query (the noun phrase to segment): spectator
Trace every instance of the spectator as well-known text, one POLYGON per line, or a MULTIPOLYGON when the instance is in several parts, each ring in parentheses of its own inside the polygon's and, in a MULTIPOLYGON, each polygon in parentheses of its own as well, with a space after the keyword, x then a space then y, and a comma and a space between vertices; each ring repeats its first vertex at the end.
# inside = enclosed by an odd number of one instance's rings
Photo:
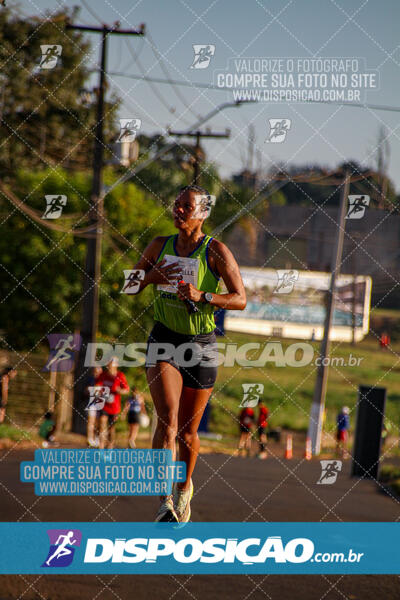
POLYGON ((107 365, 106 369, 96 379, 96 386, 99 385, 110 389, 110 394, 103 408, 100 412, 100 440, 99 447, 102 448, 108 447, 110 449, 114 447, 115 439, 115 425, 121 410, 121 395, 125 395, 129 393, 129 386, 125 376, 122 372, 118 370, 118 361, 117 357, 113 357, 107 365))
POLYGON ((259 451, 258 458, 263 459, 267 459, 266 445, 267 441, 266 430, 268 423, 268 419, 269 411, 263 402, 260 401, 259 406, 259 411, 257 423, 258 427, 259 447, 259 451))
MULTIPOLYGON (((89 447, 98 447, 99 443, 99 437, 96 433, 96 429, 98 429, 98 419, 100 411, 95 408, 89 408, 87 412, 87 442, 89 447)), ((95 386, 97 378, 99 378, 103 372, 102 367, 94 367, 86 389, 85 394, 89 399, 90 395, 89 388, 95 386)))
POLYGON ((252 429, 254 425, 254 417, 255 417, 253 408, 249 407, 244 407, 239 416, 240 437, 239 442, 238 451, 239 457, 242 450, 244 451, 244 455, 250 456, 251 452, 251 441, 252 429))
POLYGON ((17 371, 13 366, 8 366, 3 369, 2 375, 1 373, 0 378, 0 424, 4 422, 6 414, 6 406, 8 402, 8 394, 9 382, 17 375, 17 371))
POLYGON ((336 447, 336 453, 343 458, 348 458, 348 455, 346 446, 348 438, 348 432, 350 423, 349 420, 349 408, 345 405, 341 410, 337 416, 337 433, 336 438, 337 442, 336 447))
POLYGON ((54 434, 55 433, 56 425, 55 421, 53 419, 53 414, 50 412, 46 412, 44 416, 43 420, 39 428, 39 436, 43 438, 42 447, 47 449, 51 445, 57 445, 54 434))
POLYGON ((128 445, 131 449, 136 447, 136 439, 141 423, 141 419, 142 415, 147 415, 143 396, 136 387, 132 387, 132 395, 129 396, 123 413, 127 418, 129 429, 128 445))
POLYGON ((385 331, 381 334, 379 343, 381 348, 386 349, 390 344, 390 338, 389 334, 385 331))

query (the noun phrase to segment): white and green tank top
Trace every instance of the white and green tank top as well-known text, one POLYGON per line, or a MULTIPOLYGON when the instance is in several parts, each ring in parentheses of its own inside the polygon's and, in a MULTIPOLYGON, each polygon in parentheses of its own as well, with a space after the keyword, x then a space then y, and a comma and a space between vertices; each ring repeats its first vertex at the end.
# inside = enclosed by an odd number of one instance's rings
MULTIPOLYGON (((170 285, 153 285, 154 295, 154 318, 170 329, 176 332, 189 335, 203 334, 212 332, 215 328, 214 312, 215 308, 208 304, 201 302, 196 304, 199 310, 197 313, 189 314, 185 303, 178 299, 175 287, 170 285)), ((182 279, 187 283, 191 283, 198 289, 205 292, 218 293, 219 287, 219 279, 210 267, 208 260, 209 244, 213 238, 205 235, 193 252, 187 257, 180 257, 177 252, 176 245, 178 234, 167 238, 158 258, 158 262, 165 258, 168 264, 178 262, 182 270, 182 279)))

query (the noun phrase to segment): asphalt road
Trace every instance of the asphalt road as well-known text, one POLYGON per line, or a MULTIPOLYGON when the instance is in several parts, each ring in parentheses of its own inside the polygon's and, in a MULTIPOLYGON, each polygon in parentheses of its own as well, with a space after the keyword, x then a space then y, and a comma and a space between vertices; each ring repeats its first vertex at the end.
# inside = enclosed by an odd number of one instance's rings
MULTIPOLYGON (((335 485, 316 485, 321 470, 318 461, 287 461, 271 458, 267 460, 236 458, 220 454, 203 454, 199 459, 194 478, 195 492, 192 504, 192 521, 394 521, 400 518, 400 502, 380 492, 374 482, 350 478, 350 462, 345 463, 335 485)), ((387 600, 400 598, 400 576, 271 576, 198 576, 14 576, 0 576, 0 600, 12 599, 85 600, 123 600, 157 598, 168 600, 184 598, 194 600, 230 599, 257 600, 360 600, 381 598, 387 600)), ((156 498, 98 497, 36 497, 32 485, 19 482, 19 465, 22 460, 33 460, 33 451, 13 451, 0 454, 0 496, 1 518, 5 521, 152 521, 157 507, 156 498)))

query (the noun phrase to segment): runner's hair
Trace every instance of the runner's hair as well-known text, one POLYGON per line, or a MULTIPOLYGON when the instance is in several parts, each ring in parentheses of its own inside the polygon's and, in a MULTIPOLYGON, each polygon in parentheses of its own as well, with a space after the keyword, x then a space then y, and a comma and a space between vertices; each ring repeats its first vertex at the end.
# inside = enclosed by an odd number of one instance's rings
POLYGON ((200 186, 193 184, 192 184, 185 186, 181 187, 179 191, 179 195, 186 191, 192 191, 200 193, 208 196, 210 195, 208 191, 204 188, 200 186))

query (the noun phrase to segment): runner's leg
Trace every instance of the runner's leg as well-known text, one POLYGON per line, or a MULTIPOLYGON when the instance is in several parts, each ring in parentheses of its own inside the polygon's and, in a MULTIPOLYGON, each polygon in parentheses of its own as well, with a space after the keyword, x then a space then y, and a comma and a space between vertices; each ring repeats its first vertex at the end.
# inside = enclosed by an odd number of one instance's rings
POLYGON ((178 420, 178 430, 179 460, 186 462, 186 481, 178 483, 178 488, 186 490, 190 488, 190 481, 197 459, 200 446, 200 442, 197 431, 204 411, 213 388, 203 389, 196 389, 184 387, 182 391, 182 395, 180 400, 178 420))
POLYGON ((90 445, 92 445, 94 441, 95 437, 94 432, 96 418, 96 414, 92 411, 88 411, 87 422, 87 440, 90 445))
POLYGON ((139 430, 139 424, 137 423, 130 423, 129 426, 129 434, 128 443, 129 447, 134 448, 136 447, 135 441, 139 430))
POLYGON ((106 415, 101 415, 100 418, 100 434, 99 436, 100 440, 99 447, 100 449, 104 449, 106 445, 108 436, 108 416, 106 415))
POLYGON ((245 432, 241 432, 240 435, 238 447, 239 452, 240 451, 244 448, 246 436, 245 432))
MULTIPOLYGON (((182 377, 179 371, 171 364, 165 362, 161 362, 147 369, 147 379, 157 415, 157 422, 153 437, 152 446, 153 449, 170 449, 172 452, 172 457, 175 461, 176 447, 176 439, 178 420, 179 401, 182 390, 182 377)), ((177 521, 178 518, 174 510, 172 496, 165 495, 160 495, 161 505, 155 521, 177 521)))
POLYGON ((251 451, 252 437, 252 433, 249 429, 248 433, 246 433, 246 437, 245 446, 247 452, 247 456, 250 456, 251 451))
POLYGON ((115 440, 115 423, 113 420, 112 424, 109 425, 108 432, 108 449, 112 449, 114 448, 115 440))
POLYGON ((165 362, 161 362, 147 369, 147 379, 157 414, 157 425, 154 433, 152 445, 153 449, 171 449, 175 461, 175 440, 177 432, 178 422, 179 401, 182 391, 182 377, 178 370, 170 364, 165 362))

